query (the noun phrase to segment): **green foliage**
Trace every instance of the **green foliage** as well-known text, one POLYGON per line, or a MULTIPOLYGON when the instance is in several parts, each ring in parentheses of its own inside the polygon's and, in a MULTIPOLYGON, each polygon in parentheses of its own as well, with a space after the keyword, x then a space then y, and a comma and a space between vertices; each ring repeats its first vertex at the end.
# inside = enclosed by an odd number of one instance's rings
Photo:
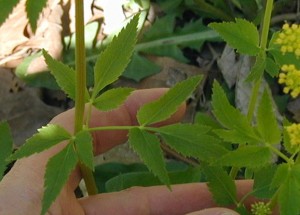
POLYGON ((300 193, 300 182, 299 184, 300 178, 300 165, 295 165, 291 168, 290 168, 287 176, 285 180, 281 185, 279 189, 278 200, 279 200, 280 214, 285 215, 296 215, 300 213, 300 197, 299 199, 300 193))
POLYGON ((47 210, 48 210, 52 203, 57 197, 60 193, 63 187, 67 181, 71 173, 75 168, 78 161, 78 158, 74 149, 73 143, 69 143, 63 150, 51 158, 48 162, 46 167, 45 180, 45 186, 44 184, 45 189, 43 198, 42 203, 42 208, 41 215, 46 214, 47 210))
POLYGON ((262 199, 270 199, 274 194, 276 190, 271 188, 271 184, 275 173, 277 169, 277 166, 273 165, 268 165, 254 172, 254 181, 253 190, 252 192, 255 197, 262 199))
POLYGON ((26 8, 27 16, 29 20, 30 25, 33 31, 35 32, 37 27, 37 22, 39 18, 39 16, 45 6, 46 6, 47 0, 40 0, 38 1, 34 0, 26 0, 26 8))
POLYGON ((128 64, 133 53, 135 44, 137 39, 137 28, 139 17, 137 14, 132 20, 119 34, 99 56, 94 69, 94 87, 93 91, 92 98, 96 98, 96 97, 101 90, 108 85, 117 80, 124 70, 128 64))
POLYGON ((253 66, 250 71, 250 73, 247 78, 246 81, 250 82, 251 81, 256 81, 260 79, 261 78, 266 67, 266 57, 265 52, 261 50, 257 56, 256 55, 256 60, 254 65, 253 66))
POLYGON ((202 45, 205 41, 214 41, 219 39, 219 36, 213 31, 203 25, 201 20, 189 22, 182 27, 176 27, 175 22, 176 15, 173 13, 156 20, 151 28, 145 32, 143 36, 135 48, 135 52, 131 62, 123 74, 126 77, 138 81, 150 75, 158 73, 160 71, 160 67, 155 64, 142 55, 144 53, 160 56, 170 57, 181 62, 185 62, 189 61, 185 58, 181 49, 187 47, 197 50, 201 49, 202 45))
POLYGON ((224 147, 220 145, 220 140, 212 136, 206 134, 210 128, 197 125, 178 124, 176 125, 172 125, 163 127, 158 129, 159 134, 161 135, 167 144, 178 152, 186 156, 191 156, 199 159, 200 160, 209 162, 214 160, 227 153, 227 151, 224 147))
MULTIPOLYGON (((75 72, 73 69, 66 65, 54 59, 44 50, 43 51, 43 55, 47 64, 49 69, 51 70, 51 73, 55 78, 58 84, 63 91, 67 94, 69 98, 75 100, 76 91, 76 87, 75 72)), ((85 93, 86 101, 88 101, 89 95, 87 88, 85 93)))
POLYGON ((257 112, 257 128, 264 141, 265 142, 271 144, 276 144, 280 143, 281 139, 281 132, 278 125, 273 108, 273 106, 271 98, 267 90, 265 90, 260 101, 257 112))
POLYGON ((76 150, 77 153, 79 158, 79 161, 89 168, 90 170, 94 170, 93 153, 93 140, 91 135, 90 132, 86 131, 87 130, 82 130, 76 134, 74 141, 75 142, 76 150))
POLYGON ((98 109, 104 111, 108 111, 116 108, 120 106, 126 99, 131 93, 134 89, 132 88, 116 88, 114 89, 108 90, 106 91, 95 99, 93 105, 94 106, 98 109))
POLYGON ((25 144, 21 146, 19 150, 18 150, 10 156, 10 160, 14 160, 29 156, 32 154, 44 151, 45 150, 65 140, 70 140, 72 136, 71 135, 71 134, 62 127, 58 125, 49 124, 39 129, 38 128, 38 133, 37 133, 28 139, 27 139, 25 144))
MULTIPOLYGON (((121 174, 113 178, 106 183, 106 190, 109 192, 114 192, 119 191, 135 186, 144 186, 142 187, 150 186, 163 185, 160 180, 151 173, 149 172, 130 172, 132 173, 121 174)), ((170 179, 170 183, 173 184, 181 184, 186 183, 199 182, 199 180, 201 176, 201 172, 199 168, 187 168, 189 169, 173 171, 168 172, 168 175, 170 179)))
POLYGON ((213 85, 213 92, 212 99, 213 113, 217 119, 224 127, 230 129, 223 131, 217 131, 218 136, 219 135, 227 141, 233 141, 233 138, 239 142, 243 143, 247 140, 247 142, 259 142, 260 139, 255 132, 252 126, 248 121, 246 117, 238 110, 233 107, 229 102, 227 98, 225 93, 221 87, 218 82, 215 81, 213 85))
POLYGON ((8 163, 7 160, 10 155, 11 155, 13 147, 13 141, 12 136, 8 123, 4 121, 5 122, 0 122, 0 181, 2 180, 3 174, 5 170, 8 163))
POLYGON ((260 49, 259 46, 259 34, 257 28, 250 22, 246 20, 237 18, 235 22, 212 23, 208 25, 210 27, 217 31, 226 42, 235 49, 242 54, 247 54, 252 56, 257 55, 260 49))
POLYGON ((254 146, 250 145, 252 146, 246 146, 240 147, 237 149, 233 151, 228 153, 216 161, 217 164, 225 166, 243 167, 258 168, 263 166, 271 162, 272 154, 269 148, 268 147, 260 146, 254 146))
POLYGON ((160 142, 158 138, 154 135, 138 128, 134 128, 129 131, 129 142, 131 146, 138 154, 143 161, 147 166, 153 173, 155 175, 159 178, 159 180, 163 182, 164 184, 169 185, 170 183, 165 166, 164 159, 161 148, 160 147, 160 142))
POLYGON ((8 0, 10 1, 4 0, 0 0, 0 6, 1 10, 0 17, 0 27, 3 24, 9 15, 13 10, 14 7, 18 4, 20 0, 8 0))
POLYGON ((178 108, 191 94, 199 83, 203 76, 195 76, 179 83, 172 88, 163 96, 158 100, 145 105, 139 109, 138 114, 137 112, 137 117, 139 124, 144 126, 158 122, 166 119, 176 112, 178 108))
POLYGON ((223 206, 228 205, 235 204, 237 203, 236 188, 235 184, 231 177, 227 174, 227 172, 220 167, 218 166, 210 166, 202 165, 202 169, 208 181, 208 186, 213 195, 213 197, 216 203, 223 206))

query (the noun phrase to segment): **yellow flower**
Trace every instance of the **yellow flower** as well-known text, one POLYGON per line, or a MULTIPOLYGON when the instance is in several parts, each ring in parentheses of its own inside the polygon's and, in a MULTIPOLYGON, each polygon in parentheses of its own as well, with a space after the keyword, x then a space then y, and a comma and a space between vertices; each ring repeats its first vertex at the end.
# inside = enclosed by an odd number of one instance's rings
POLYGON ((285 127, 290 139, 291 146, 299 146, 300 144, 300 124, 293 123, 292 125, 288 126, 285 127))
POLYGON ((283 65, 281 68, 282 71, 279 75, 278 83, 281 84, 285 84, 285 86, 283 90, 283 92, 287 94, 290 93, 293 98, 296 98, 300 93, 300 70, 297 70, 295 66, 296 65, 291 64, 289 65, 283 65))
POLYGON ((287 23, 283 25, 282 30, 278 35, 277 40, 276 38, 275 43, 280 45, 281 47, 280 49, 283 54, 287 53, 287 52, 291 53, 293 52, 298 58, 300 55, 300 26, 297 24, 288 25, 287 23))

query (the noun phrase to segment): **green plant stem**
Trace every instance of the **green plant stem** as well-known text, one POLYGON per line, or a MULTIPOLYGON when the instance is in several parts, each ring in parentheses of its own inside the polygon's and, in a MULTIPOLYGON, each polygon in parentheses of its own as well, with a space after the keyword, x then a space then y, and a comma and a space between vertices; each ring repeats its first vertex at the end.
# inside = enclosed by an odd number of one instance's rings
MULTIPOLYGON (((76 87, 75 110, 75 121, 74 132, 75 134, 82 130, 83 126, 84 113, 85 109, 85 100, 86 78, 86 72, 85 49, 84 26, 84 5, 83 0, 75 0, 75 15, 76 39, 75 63, 76 71, 76 87)), ((86 166, 79 162, 79 166, 89 195, 93 195, 98 193, 95 181, 92 172, 86 166)))
MULTIPOLYGON (((267 45, 268 39, 268 35, 270 26, 270 22, 272 13, 273 5, 273 0, 267 0, 267 2, 263 21, 262 28, 261 38, 260 43, 260 47, 263 51, 265 53, 267 45)), ((252 121, 254 114, 256 105, 258 98, 260 86, 262 81, 262 77, 261 77, 257 80, 256 80, 252 89, 251 95, 248 108, 247 118, 249 122, 253 122, 252 121)), ((235 167, 233 167, 230 172, 230 176, 234 179, 235 178, 237 174, 239 169, 235 167)), ((259 57, 258 55, 256 58, 259 57)))
POLYGON ((130 130, 130 129, 139 127, 141 126, 102 126, 104 127, 100 126, 102 127, 95 127, 86 129, 91 132, 93 131, 108 130, 130 130))

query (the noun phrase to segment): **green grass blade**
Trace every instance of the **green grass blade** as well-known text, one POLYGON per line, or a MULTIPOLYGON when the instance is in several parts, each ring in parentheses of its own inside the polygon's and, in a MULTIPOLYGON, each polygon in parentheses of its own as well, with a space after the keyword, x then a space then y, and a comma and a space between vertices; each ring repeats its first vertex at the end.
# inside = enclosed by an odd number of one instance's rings
POLYGON ((150 124, 156 123, 166 119, 175 113, 179 106, 190 96, 197 86, 202 78, 202 76, 195 76, 188 79, 177 84, 166 93, 166 94, 156 101, 145 105, 141 107, 137 114, 137 118, 139 123, 144 126, 150 124))
POLYGON ((10 160, 14 160, 29 156, 32 154, 44 151, 45 150, 65 140, 67 140, 71 139, 71 134, 62 127, 58 125, 49 124, 49 125, 43 127, 39 129, 38 128, 38 133, 37 133, 30 138, 26 140, 26 143, 20 147, 20 149, 10 156, 10 160))
POLYGON ((11 132, 9 126, 7 122, 0 122, 0 180, 1 182, 7 164, 8 164, 6 160, 11 155, 13 148, 13 140, 11 132))

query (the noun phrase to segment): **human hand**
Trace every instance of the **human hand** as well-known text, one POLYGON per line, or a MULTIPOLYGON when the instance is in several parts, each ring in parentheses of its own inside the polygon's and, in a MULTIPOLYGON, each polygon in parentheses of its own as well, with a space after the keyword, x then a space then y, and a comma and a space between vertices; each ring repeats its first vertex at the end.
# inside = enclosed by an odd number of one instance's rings
MULTIPOLYGON (((229 214, 238 214, 233 211, 223 208, 210 208, 215 206, 208 188, 205 183, 197 183, 178 185, 172 185, 172 192, 165 186, 145 187, 135 187, 120 192, 99 194, 80 199, 76 198, 74 191, 82 177, 78 168, 71 175, 69 181, 64 187, 59 196, 49 210, 48 214, 61 215, 68 214, 73 215, 90 214, 117 215, 119 214, 126 215, 185 214, 193 211, 202 210, 197 212, 192 213, 192 215, 229 214)), ((0 184, 0 214, 11 215, 39 214, 41 210, 41 202, 43 195, 43 187, 45 167, 49 158, 58 152, 64 147, 65 143, 61 143, 41 153, 17 161, 12 169, 3 179, 0 184)), ((90 127, 114 125, 137 125, 136 113, 140 106, 157 98, 165 92, 165 89, 152 89, 150 90, 139 90, 134 92, 127 100, 124 105, 114 111, 106 112, 101 112, 97 110, 93 110, 90 124, 90 127)), ((93 133, 95 154, 100 154, 127 140, 127 131, 98 131, 93 133)), ((50 123, 61 125, 71 132, 74 124, 74 110, 69 110, 55 117, 50 123)), ((178 122, 182 117, 186 108, 183 104, 179 109, 170 119, 158 124, 158 126, 178 122)), ((252 181, 237 181, 239 195, 241 196, 248 192, 252 186, 252 181)))

